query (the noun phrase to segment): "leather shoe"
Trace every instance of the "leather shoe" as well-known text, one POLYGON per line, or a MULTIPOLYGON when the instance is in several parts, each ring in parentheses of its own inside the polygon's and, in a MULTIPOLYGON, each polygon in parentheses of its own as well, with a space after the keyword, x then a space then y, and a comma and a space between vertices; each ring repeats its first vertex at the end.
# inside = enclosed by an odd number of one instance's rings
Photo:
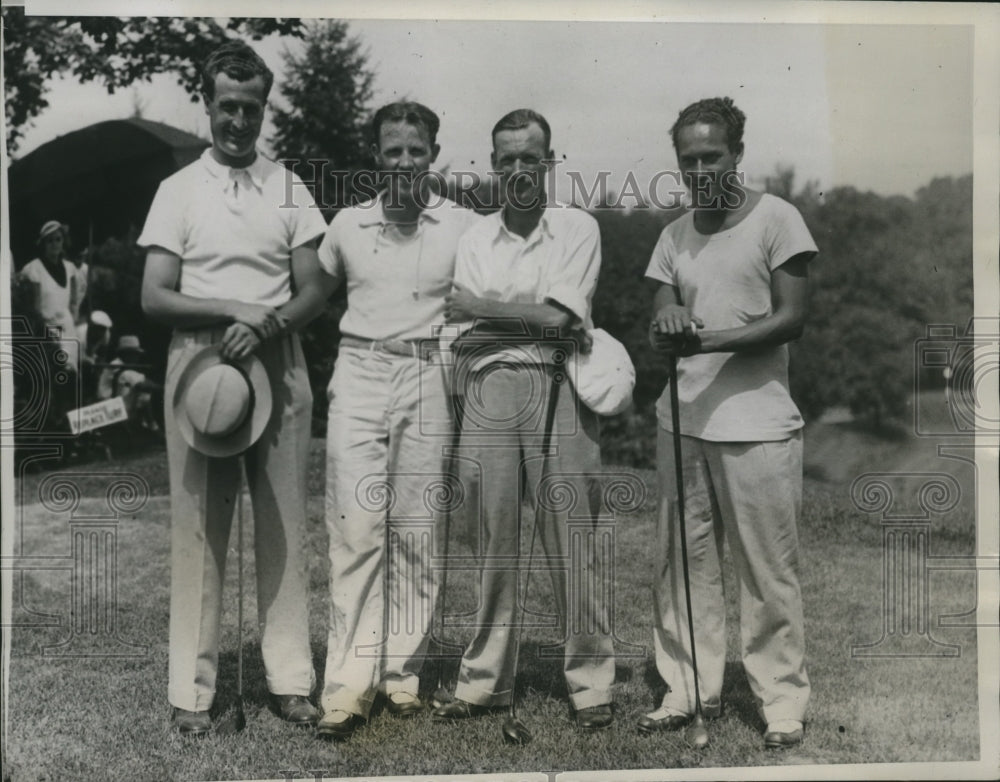
POLYGON ((765 749, 786 749, 797 745, 801 743, 803 739, 804 733, 801 723, 797 722, 793 722, 788 725, 769 724, 768 729, 764 735, 764 743, 765 749))
POLYGON ((317 737, 326 740, 342 741, 350 738, 359 728, 363 726, 366 720, 359 715, 341 710, 331 710, 323 715, 317 724, 317 737))
POLYGON ((418 697, 412 694, 404 692, 395 692, 387 697, 386 706, 387 711, 394 716, 399 717, 409 717, 417 715, 425 710, 425 705, 418 697))
POLYGON ((284 720, 295 725, 306 727, 315 725, 319 718, 319 712, 306 696, 300 695, 275 695, 274 697, 277 703, 279 716, 284 720))
POLYGON ((458 699, 435 709, 432 713, 434 721, 452 721, 466 719, 483 716, 490 711, 489 707, 474 704, 458 699))
POLYGON ((195 737, 203 737, 211 731, 211 719, 207 710, 191 711, 175 708, 173 712, 172 722, 182 736, 195 737))
POLYGON ((598 705, 577 710, 575 718, 577 727, 585 731, 593 731, 605 729, 611 726, 613 721, 613 714, 611 706, 608 704, 598 705))
POLYGON ((690 723, 692 715, 674 713, 662 708, 656 711, 646 714, 639 718, 637 725, 639 731, 648 734, 681 730, 690 723))

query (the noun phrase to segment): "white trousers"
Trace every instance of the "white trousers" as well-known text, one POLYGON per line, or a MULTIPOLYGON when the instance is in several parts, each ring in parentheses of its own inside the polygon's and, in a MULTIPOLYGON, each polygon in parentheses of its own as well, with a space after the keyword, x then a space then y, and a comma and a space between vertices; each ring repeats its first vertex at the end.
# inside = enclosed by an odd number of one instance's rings
MULTIPOLYGON (((801 432, 788 439, 770 442, 714 442, 682 436, 682 454, 691 596, 701 703, 720 701, 726 657, 725 599, 722 576, 723 538, 727 538, 740 589, 741 654, 747 677, 764 721, 803 720, 811 688, 805 669, 804 632, 801 593, 796 573, 798 554, 797 521, 800 514, 802 485, 802 445, 801 432)), ((656 547, 657 563, 654 579, 654 644, 657 669, 669 688, 662 705, 688 714, 695 711, 694 687, 680 545, 673 435, 660 427, 657 446, 661 498, 656 547)))
POLYGON ((434 499, 440 494, 445 449, 450 443, 451 431, 440 364, 426 359, 394 355, 361 348, 341 347, 328 392, 330 400, 327 436, 327 475, 326 512, 330 562, 330 617, 322 707, 327 711, 338 709, 367 717, 377 692, 417 694, 420 670, 426 653, 434 608, 436 580, 432 571, 434 534, 440 510, 434 499))
POLYGON ((519 552, 524 535, 530 541, 534 524, 545 555, 533 558, 533 582, 548 568, 561 632, 564 674, 571 703, 576 710, 611 703, 615 664, 607 597, 609 591, 602 548, 593 537, 601 503, 599 432, 597 417, 579 402, 571 386, 565 382, 558 395, 549 453, 543 452, 544 426, 551 388, 550 372, 541 365, 499 363, 470 375, 466 393, 459 466, 481 571, 475 635, 463 656, 455 696, 462 700, 483 706, 507 706, 513 696, 515 646, 526 614, 517 574, 528 562, 519 552), (522 516, 525 499, 530 500, 535 512, 522 516))
POLYGON ((310 436, 312 399, 307 370, 297 334, 266 341, 257 352, 269 375, 273 402, 273 413, 261 438, 241 457, 211 458, 189 447, 174 423, 172 401, 179 376, 196 352, 221 340, 224 329, 176 331, 169 348, 165 389, 165 422, 171 493, 171 579, 169 672, 168 699, 173 706, 188 710, 207 710, 213 703, 218 663, 219 631, 226 556, 237 493, 242 489, 241 458, 245 465, 253 511, 258 613, 261 630, 261 646, 268 688, 272 693, 309 695, 315 683, 308 633, 308 562, 305 549, 305 482, 310 436))

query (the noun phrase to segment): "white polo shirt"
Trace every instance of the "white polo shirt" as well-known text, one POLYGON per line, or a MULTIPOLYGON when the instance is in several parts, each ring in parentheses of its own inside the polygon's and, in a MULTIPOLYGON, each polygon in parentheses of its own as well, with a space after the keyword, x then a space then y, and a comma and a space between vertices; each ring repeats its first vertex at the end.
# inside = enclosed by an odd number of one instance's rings
POLYGON ((347 286, 347 309, 339 324, 342 335, 371 340, 431 339, 444 321, 444 298, 451 290, 459 238, 468 228, 484 220, 478 214, 444 198, 435 196, 419 216, 415 232, 406 236, 384 217, 381 196, 354 207, 343 209, 333 219, 319 248, 319 261, 328 274, 347 286))
MULTIPOLYGON (((492 214, 464 235, 459 243, 454 283, 479 297, 507 303, 558 303, 574 314, 576 325, 592 329, 591 303, 601 265, 601 251, 599 227, 595 219, 581 209, 560 204, 546 207, 538 224, 527 238, 511 232, 504 223, 502 210, 492 214)), ((521 348, 494 357, 505 356, 514 361, 531 360, 521 348)))
POLYGON ((254 163, 243 169, 233 169, 216 161, 208 148, 199 159, 161 182, 137 244, 162 248, 181 257, 180 293, 194 297, 231 299, 275 307, 283 305, 291 298, 291 251, 323 234, 327 225, 312 196, 295 173, 258 153, 254 163))
MULTIPOLYGON (((747 216, 733 228, 710 235, 698 233, 691 212, 665 227, 655 247, 645 276, 679 288, 683 302, 708 330, 719 330, 739 327, 772 314, 771 273, 796 255, 818 251, 799 211, 790 203, 766 193, 747 216)), ((678 360, 678 390, 681 433, 711 441, 769 441, 786 439, 803 426, 803 420, 789 392, 787 345, 738 352, 698 354, 678 360)), ((669 431, 672 427, 668 388, 656 406, 660 425, 669 431)))

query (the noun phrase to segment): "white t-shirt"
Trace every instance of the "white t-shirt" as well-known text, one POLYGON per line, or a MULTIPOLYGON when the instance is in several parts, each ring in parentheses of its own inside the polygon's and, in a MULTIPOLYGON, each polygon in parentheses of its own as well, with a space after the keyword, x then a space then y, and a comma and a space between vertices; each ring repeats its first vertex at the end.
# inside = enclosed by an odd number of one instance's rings
MULTIPOLYGON (((704 330, 719 330, 742 326, 772 314, 771 272, 798 254, 818 252, 816 245, 796 207, 777 197, 766 193, 746 217, 734 227, 708 236, 697 232, 691 212, 665 227, 654 250, 645 276, 679 288, 683 302, 704 324, 704 330)), ((709 353, 678 359, 678 392, 682 434, 714 441, 762 441, 786 439, 804 424, 788 390, 788 345, 733 353, 709 353)), ((660 426, 672 430, 668 388, 657 403, 660 426)))
POLYGON ((324 233, 327 225, 311 195, 297 175, 259 153, 250 167, 236 170, 216 162, 208 148, 199 159, 161 182, 137 244, 145 247, 158 246, 181 257, 180 293, 194 297, 231 299, 275 307, 283 305, 291 298, 291 251, 324 233))
POLYGON ((413 235, 402 234, 393 223, 385 218, 382 206, 382 196, 339 212, 331 222, 318 251, 319 261, 328 274, 347 285, 347 309, 340 323, 341 334, 367 340, 396 340, 431 339, 444 321, 444 298, 451 290, 459 237, 482 217, 446 198, 434 198, 420 214, 413 235))

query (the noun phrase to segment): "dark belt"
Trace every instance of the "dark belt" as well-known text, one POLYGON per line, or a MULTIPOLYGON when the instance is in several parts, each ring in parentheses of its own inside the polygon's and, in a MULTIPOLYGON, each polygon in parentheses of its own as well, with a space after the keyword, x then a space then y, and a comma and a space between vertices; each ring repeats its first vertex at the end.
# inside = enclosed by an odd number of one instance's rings
POLYGON ((420 359, 428 360, 436 353, 440 352, 437 340, 430 339, 398 340, 370 340, 344 335, 339 342, 340 346, 420 359))

